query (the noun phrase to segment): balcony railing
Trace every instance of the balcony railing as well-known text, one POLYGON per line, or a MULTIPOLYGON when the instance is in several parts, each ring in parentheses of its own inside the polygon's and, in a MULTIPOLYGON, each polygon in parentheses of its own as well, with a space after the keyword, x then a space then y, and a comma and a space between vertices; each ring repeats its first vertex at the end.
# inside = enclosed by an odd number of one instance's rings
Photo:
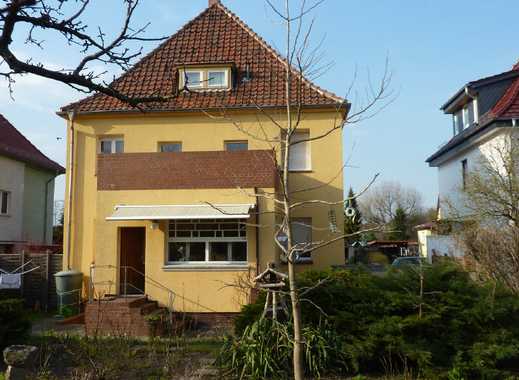
POLYGON ((98 155, 97 170, 97 184, 98 190, 138 190, 161 189, 193 189, 251 188, 255 187, 264 188, 274 188, 276 181, 276 168, 273 150, 249 150, 242 151, 175 152, 171 153, 137 153, 103 154, 98 155))

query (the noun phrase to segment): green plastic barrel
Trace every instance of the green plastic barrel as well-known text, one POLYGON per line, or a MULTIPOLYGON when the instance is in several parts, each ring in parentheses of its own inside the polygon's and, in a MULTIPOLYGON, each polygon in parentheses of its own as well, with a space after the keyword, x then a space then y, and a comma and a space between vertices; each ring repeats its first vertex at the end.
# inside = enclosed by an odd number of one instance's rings
POLYGON ((58 309, 60 314, 65 317, 73 316, 79 314, 80 308, 81 297, 83 277, 83 273, 75 270, 69 270, 63 271, 54 274, 56 285, 56 290, 58 298, 58 309))

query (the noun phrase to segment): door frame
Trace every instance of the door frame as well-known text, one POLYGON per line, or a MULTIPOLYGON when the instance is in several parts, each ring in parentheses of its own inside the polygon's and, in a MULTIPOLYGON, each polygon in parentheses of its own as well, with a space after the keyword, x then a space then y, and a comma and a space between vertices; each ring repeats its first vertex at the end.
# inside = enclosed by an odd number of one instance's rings
MULTIPOLYGON (((118 229, 118 235, 119 239, 118 244, 118 269, 116 274, 118 279, 116 288, 117 294, 126 296, 139 295, 145 294, 146 288, 145 290, 146 260, 146 226, 119 226, 118 229), (123 289, 124 279, 123 270, 123 266, 130 266, 135 267, 132 265, 128 265, 127 261, 123 263, 123 230, 142 230, 142 266, 135 269, 141 272, 145 276, 142 276, 142 294, 125 293, 123 289)), ((126 280, 128 281, 128 277, 126 280)))

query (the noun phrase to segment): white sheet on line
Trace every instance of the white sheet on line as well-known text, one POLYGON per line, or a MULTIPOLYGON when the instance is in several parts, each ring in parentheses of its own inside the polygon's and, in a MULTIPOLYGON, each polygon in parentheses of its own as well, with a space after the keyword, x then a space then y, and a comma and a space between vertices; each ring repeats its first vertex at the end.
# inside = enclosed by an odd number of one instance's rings
POLYGON ((0 274, 0 289, 19 289, 21 286, 21 276, 20 272, 15 274, 0 274))

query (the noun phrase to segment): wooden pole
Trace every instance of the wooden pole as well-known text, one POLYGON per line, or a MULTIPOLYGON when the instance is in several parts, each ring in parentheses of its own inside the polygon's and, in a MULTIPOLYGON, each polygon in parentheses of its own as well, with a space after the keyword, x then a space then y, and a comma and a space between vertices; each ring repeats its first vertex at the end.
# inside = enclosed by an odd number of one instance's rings
POLYGON ((272 293, 273 298, 272 303, 272 314, 273 320, 277 320, 277 293, 278 292, 274 291, 272 293))

